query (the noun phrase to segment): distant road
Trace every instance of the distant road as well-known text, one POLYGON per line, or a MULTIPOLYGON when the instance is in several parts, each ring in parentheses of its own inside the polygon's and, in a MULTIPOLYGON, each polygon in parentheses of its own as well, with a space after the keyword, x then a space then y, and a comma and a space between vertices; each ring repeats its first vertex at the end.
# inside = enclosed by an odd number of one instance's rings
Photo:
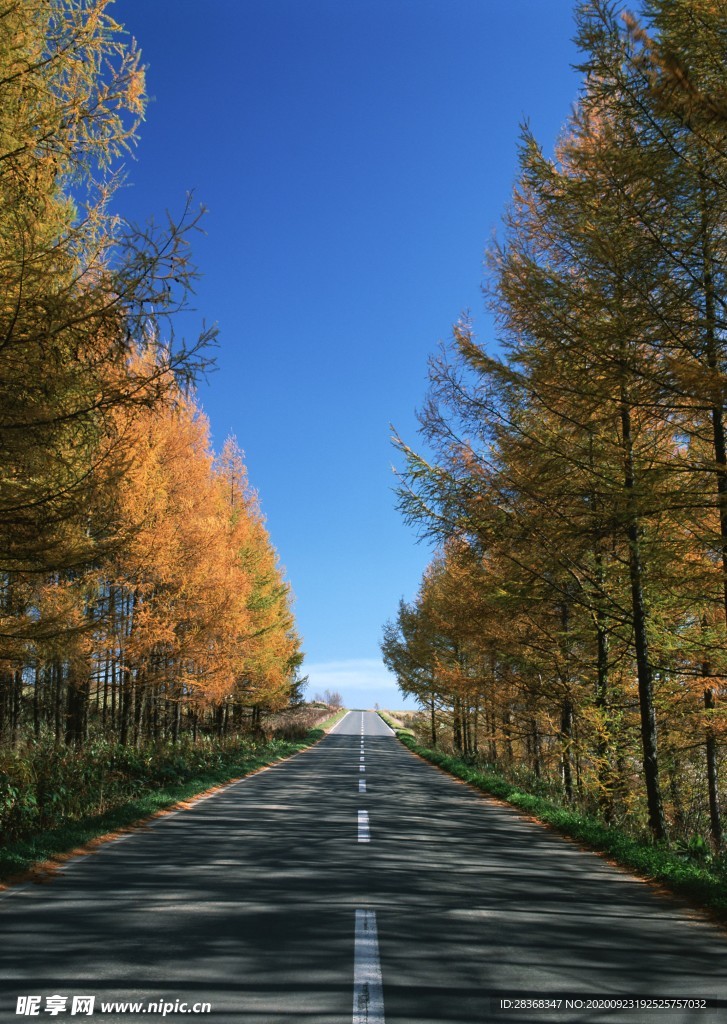
POLYGON ((37 996, 40 1019, 54 1019, 45 1007, 62 1006, 54 1020, 89 1020, 87 1012, 71 1013, 74 997, 95 996, 93 1019, 124 1022, 161 1019, 163 1005, 211 1003, 209 1015, 166 1011, 165 1018, 253 1024, 487 1024, 492 1021, 553 1024, 561 1021, 713 1024, 727 1020, 727 935, 603 861, 438 772, 403 748, 376 714, 351 711, 327 738, 304 753, 70 863, 52 883, 11 890, 0 898, 0 1021, 19 1021, 30 1014, 16 1015, 17 997, 37 996), (722 1009, 565 1010, 518 1009, 518 1000, 636 997, 724 999, 722 1009), (100 1009, 112 1002, 141 1004, 130 1012, 100 1009))

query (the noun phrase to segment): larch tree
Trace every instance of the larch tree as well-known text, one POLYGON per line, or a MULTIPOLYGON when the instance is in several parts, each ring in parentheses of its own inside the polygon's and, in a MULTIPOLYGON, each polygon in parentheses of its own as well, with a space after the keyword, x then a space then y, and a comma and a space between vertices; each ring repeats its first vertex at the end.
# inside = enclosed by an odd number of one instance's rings
POLYGON ((11 0, 0 18, 0 409, 0 566, 13 625, 2 632, 17 633, 16 582, 22 591, 22 575, 82 570, 110 543, 111 501, 104 500, 104 481, 123 469, 124 453, 113 411, 163 401, 176 376, 187 378, 204 364, 202 349, 215 333, 206 331, 190 346, 174 342, 169 314, 184 304, 195 272, 188 262, 186 233, 194 218, 163 228, 132 228, 112 213, 109 204, 120 181, 118 159, 131 147, 144 110, 144 73, 137 51, 108 12, 109 0, 11 0), (129 359, 140 346, 153 356, 132 366, 129 359))
POLYGON ((691 680, 702 686, 707 717, 704 731, 712 838, 721 840, 716 745, 719 729, 715 706, 723 646, 713 607, 725 580, 723 407, 724 81, 725 9, 709 0, 645 2, 642 22, 603 0, 587 0, 577 13, 585 79, 579 103, 551 160, 525 130, 519 179, 507 221, 505 243, 490 251, 490 289, 504 357, 491 357, 463 323, 456 328, 452 356, 432 363, 432 394, 422 416, 423 435, 433 457, 425 459, 400 442, 407 462, 402 499, 403 512, 440 540, 462 534, 502 566, 503 587, 532 627, 520 640, 525 677, 546 679, 545 702, 561 693, 560 742, 565 793, 573 792, 568 750, 574 750, 582 774, 584 750, 595 767, 603 815, 612 815, 614 788, 622 788, 633 730, 630 701, 636 699, 648 824, 657 841, 666 838, 667 826, 657 743, 657 720, 664 725, 673 818, 679 819, 677 759, 689 756, 695 719, 691 680), (705 499, 704 480, 714 480, 713 497, 705 499))
POLYGON ((136 45, 110 13, 111 0, 8 0, 0 14, 0 735, 14 743, 27 725, 29 702, 35 738, 50 730, 57 741, 83 745, 91 724, 125 743, 178 738, 181 729, 201 727, 227 701, 251 665, 262 665, 260 693, 280 704, 292 687, 300 657, 286 584, 268 537, 250 500, 236 520, 222 491, 206 424, 191 387, 206 364, 216 330, 204 328, 190 342, 175 335, 176 314, 187 307, 196 276, 188 241, 199 220, 188 197, 181 218, 135 227, 113 211, 114 194, 124 178, 120 160, 134 145, 146 103, 144 71, 136 45), (245 565, 245 546, 260 549, 259 567, 245 565))

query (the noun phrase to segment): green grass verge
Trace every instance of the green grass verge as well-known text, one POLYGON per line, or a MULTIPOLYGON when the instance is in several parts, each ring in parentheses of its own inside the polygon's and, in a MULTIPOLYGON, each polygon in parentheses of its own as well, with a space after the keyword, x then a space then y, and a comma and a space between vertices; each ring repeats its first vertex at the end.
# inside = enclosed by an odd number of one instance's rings
POLYGON ((640 841, 617 828, 606 825, 598 819, 538 796, 522 792, 520 788, 498 775, 469 764, 459 758, 418 745, 410 730, 396 729, 397 736, 410 750, 454 776, 472 785, 483 792, 503 800, 553 828, 557 832, 609 857, 649 881, 656 881, 676 894, 713 911, 723 920, 727 920, 727 879, 705 866, 693 862, 668 847, 640 841))
POLYGON ((304 739, 296 741, 274 739, 252 752, 242 747, 236 756, 233 752, 217 767, 202 772, 187 780, 140 793, 138 797, 98 815, 91 815, 33 835, 0 848, 0 883, 22 875, 40 863, 53 860, 102 836, 131 826, 181 801, 187 800, 211 788, 222 785, 271 764, 289 757, 319 741, 332 726, 346 713, 342 710, 308 732, 304 739))
POLYGON ((408 736, 414 739, 415 735, 413 731, 409 729, 401 727, 401 724, 392 716, 387 712, 379 710, 378 712, 379 716, 389 727, 395 731, 398 737, 408 736))

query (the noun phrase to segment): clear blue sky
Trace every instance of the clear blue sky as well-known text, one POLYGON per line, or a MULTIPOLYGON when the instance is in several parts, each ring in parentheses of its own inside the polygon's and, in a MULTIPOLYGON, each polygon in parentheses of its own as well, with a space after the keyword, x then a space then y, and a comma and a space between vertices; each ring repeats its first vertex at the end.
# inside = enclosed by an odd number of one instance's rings
POLYGON ((134 161, 128 161, 129 186, 116 203, 122 214, 137 219, 181 210, 188 189, 210 210, 193 252, 203 276, 196 293, 199 316, 220 324, 219 368, 199 390, 218 449, 231 432, 245 450, 252 483, 259 491, 271 534, 292 585, 312 693, 326 687, 340 689, 349 706, 405 706, 379 660, 382 622, 395 615, 399 597, 413 598, 429 555, 396 513, 389 423, 408 439, 416 439, 415 411, 426 394, 426 360, 463 310, 471 310, 480 338, 490 331, 480 292, 483 247, 498 225, 514 180, 519 126, 526 117, 545 146, 550 148, 577 95, 572 0, 119 0, 112 13, 137 40, 148 68, 150 103, 134 161))

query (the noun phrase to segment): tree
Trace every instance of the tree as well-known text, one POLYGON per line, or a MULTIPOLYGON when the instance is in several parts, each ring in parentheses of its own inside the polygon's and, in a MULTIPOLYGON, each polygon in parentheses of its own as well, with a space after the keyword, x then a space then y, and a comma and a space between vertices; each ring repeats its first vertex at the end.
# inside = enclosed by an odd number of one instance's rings
POLYGON ((0 572, 7 574, 49 572, 86 566, 108 542, 109 509, 102 504, 99 476, 121 472, 124 440, 114 411, 163 401, 178 376, 187 379, 205 363, 201 351, 214 334, 206 330, 192 346, 174 343, 168 315, 183 306, 194 275, 185 251, 193 217, 159 231, 155 228, 133 229, 110 212, 109 203, 121 178, 114 169, 119 157, 132 145, 144 108, 144 74, 135 45, 122 40, 121 27, 106 13, 110 0, 13 0, 3 12, 0 27, 0 404, 0 572), (140 346, 148 356, 130 366, 130 358, 140 346), (92 507, 98 519, 90 523, 87 508, 92 507))
POLYGON ((724 70, 725 11, 713 3, 646 2, 645 27, 603 0, 581 3, 578 18, 586 77, 578 105, 552 159, 547 159, 528 130, 523 133, 520 175, 506 223, 506 242, 490 251, 490 287, 504 358, 492 358, 464 323, 455 327, 453 353, 432 362, 430 397, 422 415, 423 437, 432 454, 426 459, 399 441, 406 459, 402 511, 440 541, 463 535, 501 569, 502 586, 532 629, 519 662, 546 704, 560 694, 560 742, 565 793, 572 792, 570 750, 581 776, 585 749, 575 737, 590 729, 588 757, 597 765, 605 815, 623 754, 635 678, 648 821, 655 839, 666 838, 666 825, 657 746, 657 718, 669 725, 670 776, 677 751, 672 723, 681 717, 681 750, 690 749, 683 712, 698 677, 704 690, 708 787, 713 839, 721 840, 716 769, 715 698, 721 642, 714 617, 706 614, 727 579, 723 528, 724 452, 723 312, 724 70), (703 480, 714 479, 714 497, 705 501, 703 480))
POLYGON ((111 209, 122 176, 119 160, 133 147, 145 107, 144 71, 137 48, 109 13, 110 0, 8 0, 0 16, 0 738, 16 741, 27 726, 30 703, 35 737, 49 727, 57 740, 82 746, 93 727, 126 743, 179 738, 184 729, 227 731, 231 704, 239 708, 243 689, 257 709, 278 707, 301 689, 295 673, 302 659, 286 584, 236 448, 227 446, 217 465, 207 424, 194 399, 193 382, 206 365, 215 330, 205 328, 190 342, 175 337, 175 315, 186 307, 197 274, 189 259, 189 237, 199 221, 188 199, 180 219, 139 227, 123 222, 111 209))

